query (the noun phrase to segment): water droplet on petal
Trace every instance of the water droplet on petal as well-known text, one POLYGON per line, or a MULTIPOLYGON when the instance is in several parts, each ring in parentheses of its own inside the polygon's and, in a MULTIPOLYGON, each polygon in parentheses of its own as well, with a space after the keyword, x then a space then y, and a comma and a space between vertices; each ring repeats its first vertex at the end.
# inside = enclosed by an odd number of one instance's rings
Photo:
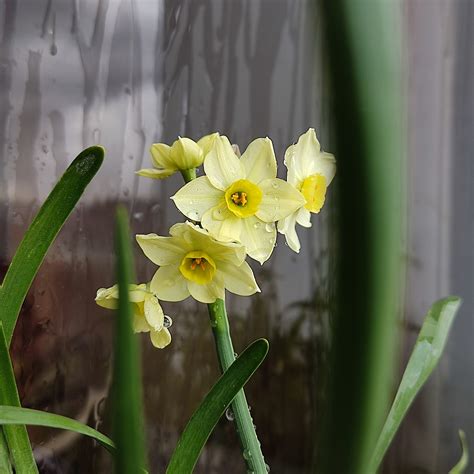
POLYGON ((163 281, 163 285, 164 285, 169 287, 174 285, 174 280, 170 279, 166 279, 163 281))
POLYGON ((273 232, 274 228, 274 224, 270 223, 267 223, 265 226, 265 230, 270 233, 271 232, 273 232))
POLYGON ((172 326, 173 322, 170 316, 164 315, 164 319, 163 326, 164 328, 168 328, 172 326))
POLYGON ((255 222, 254 224, 254 228, 256 229, 260 228, 261 225, 260 222, 255 222))
POLYGON ((190 212, 189 210, 188 217, 192 220, 196 221, 200 220, 200 216, 198 211, 196 210, 191 210, 190 212))
POLYGON ((212 214, 213 218, 220 221, 224 220, 224 211, 223 213, 222 209, 215 209, 212 214))

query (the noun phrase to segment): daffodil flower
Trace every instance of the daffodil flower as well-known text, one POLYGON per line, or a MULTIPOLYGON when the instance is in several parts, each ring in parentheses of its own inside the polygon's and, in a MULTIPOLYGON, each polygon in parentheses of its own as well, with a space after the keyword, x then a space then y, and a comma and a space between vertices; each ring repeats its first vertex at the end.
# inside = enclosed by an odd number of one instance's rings
POLYGON ((285 164, 288 170, 287 181, 303 194, 306 202, 302 207, 278 222, 278 231, 285 235, 286 241, 290 248, 296 252, 300 251, 300 242, 295 229, 297 223, 305 227, 311 227, 310 218, 312 213, 319 213, 324 203, 327 189, 336 174, 336 161, 333 155, 322 151, 314 129, 310 128, 307 132, 299 137, 297 144, 289 146, 285 154, 285 164))
POLYGON ((283 180, 276 178, 277 166, 272 143, 269 138, 260 138, 252 141, 239 160, 227 137, 218 137, 215 141, 212 149, 206 157, 204 163, 205 176, 193 180, 180 189, 172 198, 180 211, 188 218, 197 221, 218 240, 241 242, 246 248, 248 255, 261 263, 265 262, 271 254, 275 245, 276 237, 275 222, 285 217, 304 205, 305 200, 299 191, 283 180))
POLYGON ((163 143, 157 143, 152 145, 150 149, 154 168, 148 169, 142 169, 136 172, 138 175, 156 179, 163 179, 170 176, 178 171, 183 171, 196 168, 202 164, 205 157, 212 147, 218 133, 214 133, 203 137, 197 142, 185 137, 179 138, 170 146, 163 143))
POLYGON ((169 301, 180 301, 190 296, 203 303, 214 303, 218 298, 224 299, 225 289, 233 293, 244 296, 248 296, 260 291, 250 267, 245 261, 246 252, 244 247, 238 243, 228 242, 220 242, 211 237, 207 231, 189 222, 175 224, 170 230, 170 237, 159 236, 155 234, 141 235, 136 236, 137 241, 146 256, 154 263, 160 266, 153 278, 150 285, 150 290, 162 300, 169 301))
MULTIPOLYGON (((129 295, 130 301, 133 305, 133 329, 135 333, 144 332, 149 332, 151 341, 154 346, 158 348, 163 348, 170 344, 171 340, 171 336, 169 331, 166 326, 170 325, 171 318, 165 316, 156 296, 148 289, 146 284, 131 284, 129 287, 129 295)), ((99 306, 110 309, 116 309, 118 306, 118 299, 119 295, 118 284, 108 288, 101 288, 97 290, 96 302, 99 306)))

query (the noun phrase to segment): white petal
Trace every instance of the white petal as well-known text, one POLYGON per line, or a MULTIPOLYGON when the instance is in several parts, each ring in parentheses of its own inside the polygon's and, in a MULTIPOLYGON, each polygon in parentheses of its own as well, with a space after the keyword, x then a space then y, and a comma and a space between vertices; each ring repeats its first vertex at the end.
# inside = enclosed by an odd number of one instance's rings
POLYGON ((243 219, 239 218, 229 211, 225 202, 224 203, 209 210, 202 217, 201 224, 208 232, 218 240, 231 241, 238 241, 240 237, 241 233, 243 219))
POLYGON ((171 197, 178 208, 185 216, 193 220, 198 221, 202 220, 202 215, 211 208, 217 206, 222 200, 224 203, 224 193, 213 186, 207 177, 203 176, 191 181, 180 189, 175 195, 171 197))
POLYGON ((163 327, 164 319, 164 314, 162 309, 159 303, 157 298, 153 295, 149 294, 145 300, 144 305, 144 316, 148 324, 155 330, 159 330, 163 327))
POLYGON ((260 291, 251 268, 250 267, 247 262, 243 262, 240 266, 233 265, 225 263, 221 263, 218 268, 218 270, 223 276, 225 288, 232 293, 243 296, 249 296, 260 291))
POLYGON ((176 239, 172 237, 164 237, 153 234, 142 235, 136 235, 136 239, 144 254, 154 263, 158 265, 167 265, 180 262, 187 250, 181 247, 176 239))
POLYGON ((323 175, 326 180, 326 186, 329 186, 333 179, 336 173, 336 161, 334 155, 324 152, 320 152, 314 159, 311 164, 310 170, 310 175, 319 174, 323 175))
POLYGON ((305 205, 306 201, 303 195, 297 189, 287 182, 278 178, 264 180, 258 185, 263 193, 262 200, 257 211, 256 216, 266 222, 274 222, 283 218, 294 212, 299 208, 305 205))
POLYGON ((178 170, 174 169, 142 169, 138 171, 135 174, 145 177, 156 179, 164 179, 170 176, 176 172, 178 170))
POLYGON ((285 164, 288 169, 288 181, 294 185, 311 175, 311 169, 312 163, 319 154, 320 152, 320 145, 314 129, 310 128, 308 131, 300 136, 296 145, 293 145, 288 148, 285 154, 285 164))
POLYGON ((272 141, 268 138, 259 138, 251 142, 242 156, 240 160, 246 171, 246 179, 256 184, 268 178, 275 178, 277 174, 277 165, 273 147, 272 141))
POLYGON ((150 287, 153 292, 160 300, 167 301, 180 301, 186 299, 189 295, 185 279, 177 266, 171 265, 160 267, 155 274, 151 282, 150 287))
POLYGON ((171 343, 171 335, 168 329, 164 328, 159 331, 150 331, 150 339, 154 347, 161 349, 167 346, 171 343))
POLYGON ((312 226, 310 219, 311 219, 311 212, 304 207, 301 207, 296 213, 296 222, 302 226, 308 228, 312 226))
POLYGON ((245 247, 248 255, 262 264, 269 258, 274 248, 276 240, 276 231, 274 223, 265 223, 255 216, 242 219, 242 230, 240 240, 245 247))
POLYGON ((207 176, 214 187, 224 191, 234 182, 245 177, 244 168, 235 154, 227 137, 216 137, 213 147, 204 160, 204 169, 207 176))
POLYGON ((296 225, 296 213, 295 213, 278 222, 278 231, 285 235, 286 242, 291 249, 297 253, 299 253, 300 249, 300 242, 295 229, 296 225))
POLYGON ((188 290, 193 298, 200 302, 205 303, 211 303, 215 302, 219 298, 224 299, 225 293, 223 280, 220 276, 216 274, 211 282, 207 284, 199 284, 195 282, 191 281, 187 281, 188 290))

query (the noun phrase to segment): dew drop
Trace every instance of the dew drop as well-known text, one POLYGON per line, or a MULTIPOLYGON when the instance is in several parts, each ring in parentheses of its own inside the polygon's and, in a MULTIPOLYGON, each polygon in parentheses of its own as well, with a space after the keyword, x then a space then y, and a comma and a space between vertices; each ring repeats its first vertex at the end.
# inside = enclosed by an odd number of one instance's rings
POLYGON ((270 233, 271 232, 273 232, 274 228, 274 224, 267 223, 265 226, 265 230, 270 233))
POLYGON ((168 328, 172 326, 173 322, 170 316, 164 315, 164 319, 163 326, 164 328, 168 328))
POLYGON ((260 228, 261 225, 260 222, 256 222, 255 224, 254 222, 254 228, 256 229, 260 228))
POLYGON ((267 464, 265 464, 266 471, 269 472, 270 472, 270 466, 267 464))
POLYGON ((274 189, 278 189, 279 187, 279 183, 275 182, 272 182, 272 186, 274 189))
POLYGON ((188 214, 188 216, 191 220, 198 221, 200 216, 197 210, 191 210, 188 214))
POLYGON ((233 412, 231 408, 229 408, 231 407, 227 408, 225 412, 225 417, 226 415, 227 420, 232 421, 235 419, 234 413, 233 412))
POLYGON ((217 209, 213 211, 213 218, 220 221, 224 220, 224 212, 223 214, 222 209, 217 209))

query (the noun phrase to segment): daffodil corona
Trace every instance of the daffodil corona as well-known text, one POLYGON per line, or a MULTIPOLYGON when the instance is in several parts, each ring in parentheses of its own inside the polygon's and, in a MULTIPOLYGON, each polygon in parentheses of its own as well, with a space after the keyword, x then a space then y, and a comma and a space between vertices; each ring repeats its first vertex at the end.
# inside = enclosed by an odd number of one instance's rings
POLYGON ((249 256, 262 263, 269 258, 275 245, 276 237, 275 222, 289 215, 305 204, 305 198, 297 189, 281 179, 276 178, 277 166, 272 143, 269 138, 260 138, 252 141, 239 160, 227 138, 223 136, 216 138, 213 147, 204 160, 204 168, 206 175, 189 182, 172 197, 179 210, 190 219, 197 221, 217 239, 223 241, 237 241, 244 245, 249 256))
POLYGON ((212 147, 218 133, 203 136, 197 143, 187 137, 179 138, 174 142, 172 146, 162 143, 153 144, 150 149, 154 168, 148 169, 142 169, 136 172, 142 176, 157 179, 163 179, 179 171, 183 171, 196 168, 202 164, 205 157, 212 147))
POLYGON ((336 162, 333 154, 322 152, 314 129, 310 128, 307 132, 299 137, 297 144, 289 146, 285 154, 285 164, 288 170, 287 181, 304 196, 306 202, 303 206, 278 222, 278 231, 284 235, 290 248, 296 252, 300 251, 300 242, 296 230, 297 223, 305 227, 311 227, 310 217, 312 213, 319 213, 324 204, 327 189, 335 175, 336 169, 336 162))
MULTIPOLYGON (((131 284, 129 287, 129 295, 130 301, 133 305, 133 329, 135 333, 144 332, 149 332, 151 341, 154 346, 158 348, 163 348, 170 344, 171 340, 171 336, 169 331, 166 326, 170 326, 171 318, 165 316, 156 296, 149 290, 146 284, 131 284)), ((119 293, 118 284, 108 288, 100 288, 97 292, 95 300, 99 306, 110 309, 117 309, 119 293)))
POLYGON ((159 236, 155 234, 141 235, 136 236, 137 241, 145 254, 151 261, 160 266, 153 278, 150 285, 151 290, 162 300, 169 301, 180 301, 190 296, 203 303, 214 303, 218 298, 224 299, 225 289, 233 293, 244 296, 248 296, 260 291, 250 267, 245 261, 245 248, 240 244, 232 242, 220 242, 215 239, 205 230, 189 222, 175 224, 170 230, 170 237, 159 236))

